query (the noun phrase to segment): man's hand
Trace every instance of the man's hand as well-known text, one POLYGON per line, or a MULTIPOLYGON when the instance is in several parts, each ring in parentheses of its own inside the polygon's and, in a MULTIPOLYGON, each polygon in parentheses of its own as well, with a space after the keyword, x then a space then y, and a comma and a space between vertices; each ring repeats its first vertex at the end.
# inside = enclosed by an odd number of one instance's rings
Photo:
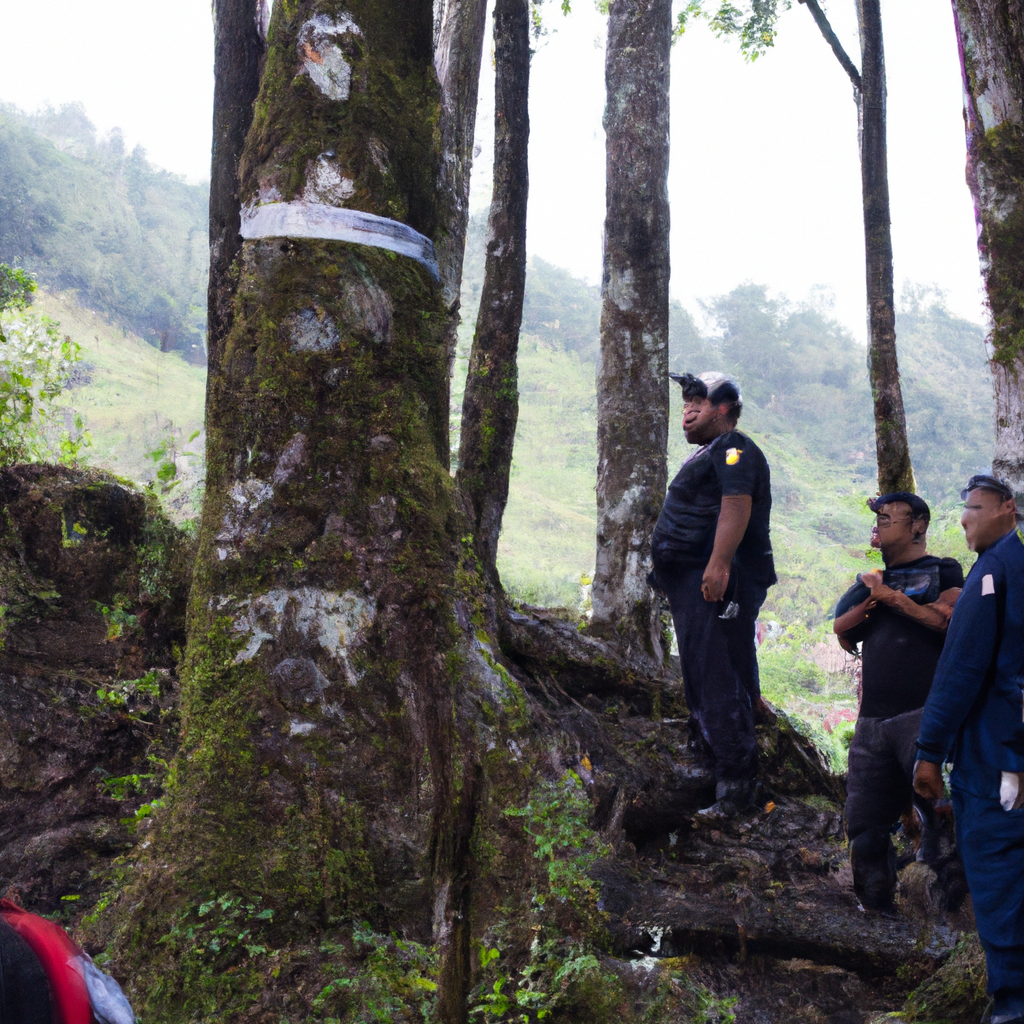
POLYGON ((878 570, 871 570, 860 575, 860 582, 869 588, 872 602, 881 603, 892 606, 899 606, 905 597, 902 592, 894 590, 884 584, 882 572, 878 570))
POLYGON ((942 776, 941 765, 930 762, 919 760, 915 762, 913 782, 914 789, 919 795, 933 803, 937 800, 942 799, 944 795, 944 785, 942 776))
POLYGON ((702 594, 706 602, 714 603, 722 600, 726 591, 730 574, 730 563, 724 563, 712 557, 704 572, 702 582, 702 594))

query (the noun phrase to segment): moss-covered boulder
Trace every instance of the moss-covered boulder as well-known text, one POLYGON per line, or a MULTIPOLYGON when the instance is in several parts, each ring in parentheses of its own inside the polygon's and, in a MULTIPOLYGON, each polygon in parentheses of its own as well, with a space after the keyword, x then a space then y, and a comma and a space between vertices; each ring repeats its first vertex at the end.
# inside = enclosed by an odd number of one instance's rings
POLYGON ((130 847, 159 792, 162 770, 176 737, 176 653, 184 635, 184 609, 192 545, 161 513, 153 496, 100 472, 30 464, 0 470, 0 891, 15 896, 31 911, 73 917, 92 906, 102 891, 111 861, 130 847))

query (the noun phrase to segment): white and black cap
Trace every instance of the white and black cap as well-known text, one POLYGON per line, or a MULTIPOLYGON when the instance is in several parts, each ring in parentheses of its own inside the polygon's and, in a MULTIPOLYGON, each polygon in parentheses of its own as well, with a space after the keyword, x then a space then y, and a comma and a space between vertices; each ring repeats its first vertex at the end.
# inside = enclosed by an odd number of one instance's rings
POLYGON ((720 372, 710 371, 695 376, 690 373, 680 374, 670 373, 669 378, 680 384, 684 398, 707 398, 714 403, 727 403, 742 406, 742 398, 738 382, 730 376, 720 372))

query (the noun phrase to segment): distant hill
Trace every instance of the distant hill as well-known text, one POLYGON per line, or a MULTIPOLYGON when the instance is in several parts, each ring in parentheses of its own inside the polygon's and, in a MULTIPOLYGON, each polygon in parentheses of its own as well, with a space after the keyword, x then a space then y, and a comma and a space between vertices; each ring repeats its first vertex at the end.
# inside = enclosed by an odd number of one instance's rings
POLYGON ((164 351, 179 351, 192 363, 205 362, 205 299, 208 258, 208 186, 188 184, 182 177, 152 167, 141 146, 127 154, 118 129, 101 141, 79 104, 27 115, 8 105, 0 105, 0 261, 26 268, 48 289, 74 294, 79 304, 103 314, 106 319, 164 351))

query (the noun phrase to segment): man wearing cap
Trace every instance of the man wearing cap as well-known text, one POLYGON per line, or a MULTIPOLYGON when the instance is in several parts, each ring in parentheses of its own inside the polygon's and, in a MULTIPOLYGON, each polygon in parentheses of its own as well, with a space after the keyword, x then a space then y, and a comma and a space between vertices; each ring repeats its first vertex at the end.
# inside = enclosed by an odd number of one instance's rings
POLYGON ((943 795, 942 763, 954 762, 950 780, 959 851, 964 863, 979 936, 986 953, 989 992, 993 998, 991 1024, 1024 1024, 1024 536, 1013 491, 994 475, 973 476, 960 495, 965 503, 961 519, 968 547, 979 553, 954 611, 921 724, 914 778, 916 792, 932 802, 943 795))
MULTIPOLYGON (((863 573, 837 604, 834 629, 843 647, 855 653, 857 643, 862 644, 862 694, 855 734, 850 747, 845 814, 855 892, 865 909, 884 910, 890 908, 896 885, 896 858, 889 832, 902 813, 910 809, 913 796, 913 769, 922 711, 943 646, 944 634, 964 577, 956 559, 931 556, 926 552, 926 534, 931 516, 927 503, 914 493, 896 492, 867 502, 876 517, 877 534, 886 570, 863 573)), ((920 799, 917 808, 923 829, 918 858, 928 861, 934 853, 934 822, 930 804, 920 799)))
POLYGON ((702 813, 710 818, 735 814, 749 807, 755 794, 758 749, 754 729, 754 708, 760 696, 754 638, 755 620, 769 586, 776 582, 769 530, 771 499, 769 467, 763 453, 749 437, 735 428, 743 405, 738 384, 722 373, 670 375, 681 385, 684 399, 683 428, 688 443, 698 446, 671 483, 651 541, 656 582, 667 595, 676 630, 686 698, 692 716, 691 723, 710 747, 716 770, 716 802, 702 813))

